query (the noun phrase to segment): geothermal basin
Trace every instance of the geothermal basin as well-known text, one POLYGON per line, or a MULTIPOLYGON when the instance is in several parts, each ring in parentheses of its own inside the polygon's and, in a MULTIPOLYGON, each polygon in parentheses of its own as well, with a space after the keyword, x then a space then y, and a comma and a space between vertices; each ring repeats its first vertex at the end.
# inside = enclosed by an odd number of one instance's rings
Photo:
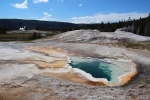
POLYGON ((2 63, 1 67, 2 66, 6 66, 8 67, 3 68, 3 77, 4 75, 6 79, 2 78, 0 80, 5 80, 9 78, 11 77, 9 76, 14 76, 13 78, 21 75, 24 76, 28 76, 32 77, 32 75, 37 74, 42 74, 47 75, 58 78, 78 83, 86 84, 95 86, 95 83, 99 85, 112 86, 124 85, 125 84, 129 81, 130 81, 132 77, 136 75, 137 72, 135 63, 128 59, 121 59, 123 58, 114 59, 106 58, 102 59, 87 57, 78 57, 74 55, 71 55, 62 50, 58 48, 53 48, 35 47, 31 47, 22 51, 15 49, 9 48, 1 49, 0 52, 1 52, 0 59, 2 63), (17 72, 24 73, 26 74, 16 74, 16 70, 19 70, 17 72), (4 70, 11 73, 12 74, 4 73, 4 70), (14 70, 10 70, 12 69, 16 69, 14 70), (6 64, 4 63, 7 62, 6 64))

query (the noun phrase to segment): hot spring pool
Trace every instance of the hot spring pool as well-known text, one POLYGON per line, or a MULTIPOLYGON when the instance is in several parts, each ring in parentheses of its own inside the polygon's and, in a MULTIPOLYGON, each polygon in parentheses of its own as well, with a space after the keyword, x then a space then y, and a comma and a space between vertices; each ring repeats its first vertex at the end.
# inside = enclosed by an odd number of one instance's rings
MULTIPOLYGON (((85 75, 88 74, 92 75, 93 78, 98 80, 98 79, 102 78, 104 79, 108 79, 106 80, 110 83, 116 84, 120 82, 120 78, 118 78, 126 73, 128 73, 132 71, 132 70, 131 66, 128 66, 128 64, 123 63, 125 62, 119 62, 114 60, 113 63, 103 61, 99 59, 89 58, 91 59, 83 58, 75 57, 71 57, 71 60, 72 62, 68 64, 73 68, 78 69, 83 71, 87 74, 83 75, 83 76, 87 76, 85 75), (121 65, 122 63, 122 66, 118 66, 119 63, 121 65)), ((85 73, 80 73, 83 74, 85 73)))

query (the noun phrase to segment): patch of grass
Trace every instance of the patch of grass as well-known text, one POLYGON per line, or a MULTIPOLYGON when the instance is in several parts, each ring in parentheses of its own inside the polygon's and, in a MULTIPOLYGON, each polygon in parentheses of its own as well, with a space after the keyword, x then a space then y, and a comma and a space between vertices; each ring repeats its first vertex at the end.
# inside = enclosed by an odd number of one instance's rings
POLYGON ((42 36, 40 34, 36 33, 9 33, 5 34, 1 34, 0 37, 0 41, 28 41, 40 38, 42 38, 42 36))
POLYGON ((53 36, 59 34, 59 32, 45 33, 45 36, 42 36, 40 32, 39 33, 33 32, 35 33, 31 33, 25 32, 24 31, 19 33, 16 32, 3 34, 0 34, 0 41, 4 42, 15 41, 31 41, 37 39, 44 38, 48 38, 53 36))
POLYGON ((31 34, 29 33, 24 34, 18 33, 14 33, 10 34, 6 34, 0 35, 0 41, 18 41, 25 40, 29 40, 29 38, 31 34))
POLYGON ((119 46, 123 46, 128 48, 137 49, 146 50, 150 50, 150 42, 144 42, 136 43, 132 42, 129 42, 125 43, 119 43, 119 46))
POLYGON ((140 44, 136 43, 125 43, 124 46, 128 48, 136 48, 142 46, 140 44))

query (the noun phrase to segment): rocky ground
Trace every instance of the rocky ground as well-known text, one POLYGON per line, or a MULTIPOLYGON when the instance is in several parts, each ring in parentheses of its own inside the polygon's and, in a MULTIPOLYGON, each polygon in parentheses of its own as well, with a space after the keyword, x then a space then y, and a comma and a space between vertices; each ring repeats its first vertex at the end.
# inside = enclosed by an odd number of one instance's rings
MULTIPOLYGON (((72 39, 77 37, 76 35, 71 37, 72 31, 69 35, 69 31, 68 34, 64 33, 53 38, 33 41, 32 43, 24 43, 8 42, 4 42, 0 43, 0 48, 12 48, 20 50, 26 49, 24 48, 32 46, 44 47, 48 47, 50 46, 56 48, 61 48, 66 51, 73 55, 80 56, 100 58, 116 58, 114 59, 120 58, 131 59, 136 63, 138 64, 138 74, 127 84, 123 86, 114 87, 102 86, 93 86, 80 84, 67 81, 60 79, 55 78, 49 75, 40 73, 33 73, 33 75, 29 77, 25 75, 17 75, 17 76, 10 79, 11 80, 0 81, 0 100, 149 100, 150 98, 150 67, 150 51, 146 50, 141 50, 125 48, 126 47, 120 47, 109 45, 100 44, 97 42, 89 41, 91 37, 91 31, 87 31, 85 36, 82 37, 86 38, 83 42, 82 40, 81 42, 82 36, 80 38, 80 34, 81 34, 83 30, 77 32, 73 31, 74 33, 78 33, 78 37, 77 41, 72 39), (89 38, 85 37, 89 35, 89 38), (68 40, 65 38, 68 37, 68 40)), ((2 60, 0 60, 0 71, 2 71, 6 65, 14 64, 13 60, 9 62, 2 60)), ((103 41, 104 43, 108 42, 110 38, 108 34, 106 40, 102 40, 99 38, 95 40, 97 41, 103 41)), ((143 41, 149 41, 149 38, 146 37, 142 37, 143 41)), ((137 36, 139 40, 135 40, 135 36, 132 41, 141 41, 141 37, 137 36)), ((115 41, 120 41, 120 38, 116 37, 115 41)), ((122 33, 115 33, 115 35, 120 34, 124 34, 122 33)), ((115 40, 113 39, 111 37, 111 41, 115 40)), ((96 34, 99 35, 98 31, 96 34)))

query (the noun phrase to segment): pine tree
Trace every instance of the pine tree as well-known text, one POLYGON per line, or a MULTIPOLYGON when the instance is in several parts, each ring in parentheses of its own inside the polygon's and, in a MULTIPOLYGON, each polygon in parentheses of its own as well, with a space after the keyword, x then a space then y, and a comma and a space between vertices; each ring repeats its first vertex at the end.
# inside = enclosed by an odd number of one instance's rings
POLYGON ((132 21, 130 16, 128 19, 128 21, 132 21))
POLYGON ((133 21, 131 28, 131 32, 134 33, 135 28, 134 27, 134 23, 133 21))
POLYGON ((148 16, 146 19, 146 24, 144 32, 145 37, 146 36, 150 36, 150 12, 148 16))
POLYGON ((148 36, 148 25, 146 25, 144 32, 144 36, 148 36))
POLYGON ((140 25, 137 30, 137 33, 135 33, 139 35, 140 33, 140 25))

